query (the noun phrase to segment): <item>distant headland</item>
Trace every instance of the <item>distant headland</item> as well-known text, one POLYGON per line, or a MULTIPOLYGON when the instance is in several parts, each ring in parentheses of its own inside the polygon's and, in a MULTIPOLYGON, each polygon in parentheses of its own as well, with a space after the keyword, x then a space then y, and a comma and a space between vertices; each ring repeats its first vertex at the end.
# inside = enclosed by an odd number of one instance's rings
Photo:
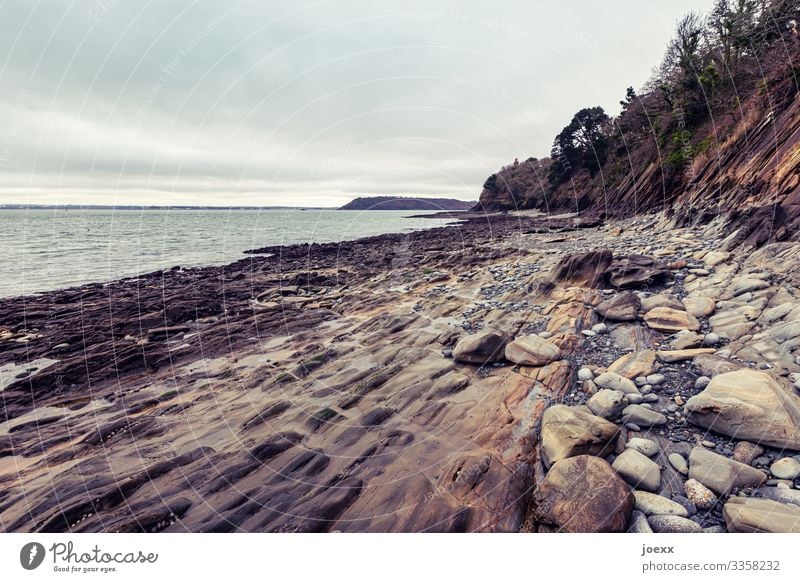
POLYGON ((387 196, 370 196, 366 197, 359 197, 338 209, 341 210, 436 210, 443 211, 468 210, 475 206, 474 202, 443 198, 422 198, 387 196))

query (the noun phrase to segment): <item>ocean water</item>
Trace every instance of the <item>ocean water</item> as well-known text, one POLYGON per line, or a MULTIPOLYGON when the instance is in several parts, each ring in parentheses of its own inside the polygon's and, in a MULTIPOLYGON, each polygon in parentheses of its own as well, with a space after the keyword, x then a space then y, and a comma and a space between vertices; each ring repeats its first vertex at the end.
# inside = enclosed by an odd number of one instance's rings
POLYGON ((335 242, 388 233, 412 231, 453 223, 450 219, 408 218, 409 214, 427 214, 415 211, 341 211, 328 209, 200 210, 175 209, 165 210, 63 209, 0 209, 0 297, 15 296, 68 287, 91 282, 104 282, 177 266, 183 267, 226 264, 245 257, 243 251, 266 246, 316 242, 335 242))

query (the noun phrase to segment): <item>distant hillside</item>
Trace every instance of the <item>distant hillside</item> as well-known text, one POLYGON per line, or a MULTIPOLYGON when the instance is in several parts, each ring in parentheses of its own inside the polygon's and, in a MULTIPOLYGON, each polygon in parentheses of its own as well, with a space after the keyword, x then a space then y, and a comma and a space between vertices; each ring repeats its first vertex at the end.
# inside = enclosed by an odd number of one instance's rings
POLYGON ((340 210, 424 210, 438 211, 469 210, 477 203, 451 199, 418 198, 383 196, 373 196, 371 197, 360 197, 341 207, 340 210))

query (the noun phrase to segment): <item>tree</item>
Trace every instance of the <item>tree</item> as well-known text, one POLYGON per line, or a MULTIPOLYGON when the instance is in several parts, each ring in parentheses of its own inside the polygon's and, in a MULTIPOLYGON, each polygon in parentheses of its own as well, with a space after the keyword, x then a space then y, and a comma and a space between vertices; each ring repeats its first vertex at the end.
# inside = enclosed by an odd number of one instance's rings
POLYGON ((707 24, 710 36, 710 40, 715 49, 715 53, 727 75, 734 71, 741 56, 750 48, 757 25, 760 8, 758 0, 716 0, 707 20, 707 24))
POLYGON ((592 175, 606 162, 608 145, 608 128, 610 119, 601 106, 580 109, 573 117, 570 123, 556 137, 550 154, 553 161, 550 171, 550 182, 555 186, 565 181, 575 171, 579 169, 587 169, 592 175))

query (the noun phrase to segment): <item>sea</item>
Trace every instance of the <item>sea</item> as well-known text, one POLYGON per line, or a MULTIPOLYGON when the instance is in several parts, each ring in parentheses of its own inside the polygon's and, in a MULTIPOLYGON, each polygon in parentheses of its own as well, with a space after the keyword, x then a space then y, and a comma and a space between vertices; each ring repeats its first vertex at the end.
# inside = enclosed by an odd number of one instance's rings
POLYGON ((407 232, 454 223, 452 219, 409 217, 434 213, 421 211, 349 211, 328 209, 135 209, 19 208, 0 210, 0 297, 25 295, 95 282, 106 282, 174 267, 206 266, 227 264, 245 257, 244 251, 267 246, 318 242, 335 242, 382 234, 407 232))

